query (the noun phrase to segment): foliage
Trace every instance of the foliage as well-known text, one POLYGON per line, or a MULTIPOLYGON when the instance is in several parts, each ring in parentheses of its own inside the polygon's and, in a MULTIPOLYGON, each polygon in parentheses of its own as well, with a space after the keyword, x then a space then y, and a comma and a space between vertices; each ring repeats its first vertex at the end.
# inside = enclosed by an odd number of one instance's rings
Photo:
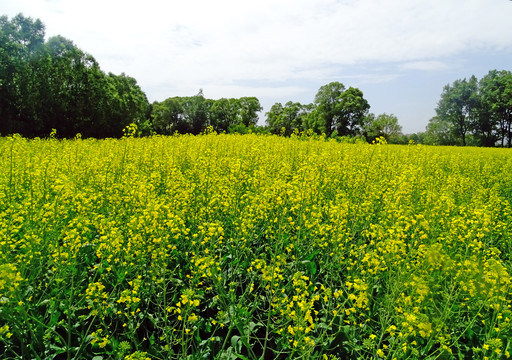
POLYGON ((175 97, 166 99, 162 102, 153 102, 152 117, 155 131, 160 134, 188 133, 195 134, 200 134, 210 126, 217 132, 231 132, 234 128, 233 132, 239 132, 243 129, 255 128, 258 120, 258 114, 262 109, 258 99, 254 97, 244 97, 237 99, 232 98, 230 99, 222 98, 217 100, 205 99, 202 90, 195 96, 191 97, 175 97))
POLYGON ((363 98, 363 92, 359 89, 350 87, 340 95, 338 99, 339 104, 337 107, 340 113, 336 123, 336 128, 339 134, 354 136, 360 134, 362 129, 364 119, 368 112, 370 106, 366 99, 363 98))
POLYGON ((340 103, 339 99, 345 90, 345 86, 341 83, 337 82, 331 82, 331 83, 321 86, 318 91, 315 97, 315 104, 316 104, 318 113, 323 121, 323 130, 329 137, 335 129, 340 117, 340 103))
POLYGON ((365 117, 370 107, 367 101, 363 98, 363 94, 361 90, 352 87, 345 89, 344 85, 338 82, 332 82, 321 87, 318 91, 315 97, 315 103, 317 107, 317 119, 320 118, 324 126, 326 135, 330 136, 335 129, 339 135, 343 136, 347 135, 352 136, 359 134, 365 117))
POLYGON ((241 124, 239 117, 240 106, 240 102, 238 99, 230 98, 232 99, 222 98, 221 99, 214 101, 210 109, 210 124, 219 132, 228 132, 231 127, 237 126, 241 124))
POLYGON ((512 72, 492 70, 484 77, 480 81, 480 95, 481 107, 476 128, 476 133, 478 137, 482 139, 482 145, 487 146, 492 146, 499 140, 503 148, 506 139, 508 148, 512 146, 512 72))
POLYGON ((383 113, 375 117, 375 114, 370 114, 365 117, 364 122, 363 128, 367 138, 369 142, 373 141, 375 138, 384 137, 388 143, 399 143, 402 133, 402 127, 398 124, 398 119, 395 115, 383 113))
POLYGON ((425 132, 424 143, 428 145, 457 145, 457 140, 452 129, 453 127, 451 123, 436 116, 430 119, 425 132))
POLYGON ((255 97, 243 97, 239 99, 240 103, 240 115, 241 123, 247 127, 254 126, 258 123, 258 114, 262 109, 258 99, 255 97))
POLYGON ((76 47, 73 42, 61 36, 54 36, 44 43, 44 27, 40 20, 33 20, 20 14, 10 20, 5 16, 0 18, 0 133, 5 134, 19 133, 29 136, 46 136, 55 128, 60 136, 71 138, 80 132, 84 137, 119 137, 124 127, 133 122, 141 124, 148 119, 149 105, 145 95, 134 79, 125 75, 104 74, 93 57, 76 47))
POLYGON ((344 85, 338 82, 332 82, 321 87, 316 94, 314 104, 305 105, 289 101, 284 106, 280 103, 275 103, 267 114, 266 122, 272 134, 280 134, 283 127, 285 130, 283 135, 290 135, 297 129, 299 132, 311 129, 318 134, 325 133, 329 138, 335 133, 334 137, 339 136, 357 137, 363 133, 364 120, 370 107, 361 90, 352 87, 345 89, 344 85))
POLYGON ((462 145, 466 146, 466 136, 472 128, 475 120, 476 112, 478 106, 477 87, 478 81, 474 75, 468 80, 464 79, 455 81, 452 85, 446 85, 443 90, 440 100, 436 109, 437 116, 443 120, 450 122, 454 135, 462 140, 462 145))
POLYGON ((498 145, 512 147, 512 72, 492 70, 479 81, 474 75, 468 79, 456 80, 453 84, 445 86, 436 110, 438 116, 431 120, 433 129, 427 130, 429 134, 431 143, 445 143, 467 145, 476 145, 492 147, 498 145))
POLYGON ((34 84, 32 80, 35 70, 30 60, 37 55, 44 43, 44 26, 41 21, 17 15, 9 21, 7 16, 0 17, 0 133, 10 132, 17 127, 24 129, 29 127, 28 123, 19 121, 23 115, 32 113, 32 98, 34 84))
POLYGON ((512 173, 510 155, 506 149, 490 149, 387 145, 383 136, 370 143, 344 144, 309 132, 294 131, 290 137, 218 134, 209 126, 204 135, 137 138, 138 125, 128 124, 121 139, 91 140, 24 139, 18 135, 0 139, 0 347, 3 359, 53 358, 82 359, 264 359, 403 359, 508 358, 512 336, 511 246, 512 226, 512 173))
POLYGON ((267 114, 267 122, 270 132, 274 134, 280 134, 282 128, 285 128, 285 135, 290 136, 295 130, 302 131, 309 129, 304 127, 304 125, 306 118, 312 110, 312 105, 306 105, 296 102, 289 101, 284 106, 280 103, 275 103, 267 114))

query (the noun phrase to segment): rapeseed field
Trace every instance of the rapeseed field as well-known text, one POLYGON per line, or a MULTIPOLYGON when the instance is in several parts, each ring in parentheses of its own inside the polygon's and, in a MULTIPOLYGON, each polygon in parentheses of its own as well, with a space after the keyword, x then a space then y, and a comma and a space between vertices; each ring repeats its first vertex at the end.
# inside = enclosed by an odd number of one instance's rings
POLYGON ((18 136, 0 138, 0 359, 509 359, 512 339, 512 153, 507 149, 494 149, 387 145, 382 140, 374 144, 344 144, 305 134, 287 138, 275 136, 208 134, 204 135, 96 140, 25 139, 18 136))

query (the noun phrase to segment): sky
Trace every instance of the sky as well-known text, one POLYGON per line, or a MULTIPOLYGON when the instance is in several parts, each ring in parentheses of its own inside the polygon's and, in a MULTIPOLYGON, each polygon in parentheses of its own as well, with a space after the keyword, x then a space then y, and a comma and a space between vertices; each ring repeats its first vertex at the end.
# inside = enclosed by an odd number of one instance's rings
POLYGON ((205 97, 213 99, 248 96, 256 96, 264 108, 259 123, 264 124, 266 111, 276 102, 312 103, 319 88, 333 81, 361 89, 374 114, 395 114, 405 133, 424 131, 429 119, 433 117, 444 86, 473 75, 480 79, 492 69, 512 71, 512 0, 268 0, 148 0, 144 1, 118 0, 1 0, 0 13, 10 18, 19 13, 42 21, 46 27, 46 39, 57 34, 72 40, 77 47, 94 56, 104 71, 134 77, 151 102, 164 100, 169 97, 195 95, 202 89, 205 97))

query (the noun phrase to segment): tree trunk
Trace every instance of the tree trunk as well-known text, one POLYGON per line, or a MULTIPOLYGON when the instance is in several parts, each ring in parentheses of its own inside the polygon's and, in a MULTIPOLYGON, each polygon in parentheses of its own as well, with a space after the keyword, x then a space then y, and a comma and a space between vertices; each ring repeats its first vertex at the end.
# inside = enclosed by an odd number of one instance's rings
POLYGON ((512 144, 512 134, 511 127, 511 123, 510 120, 507 124, 507 142, 508 148, 510 148, 512 144))

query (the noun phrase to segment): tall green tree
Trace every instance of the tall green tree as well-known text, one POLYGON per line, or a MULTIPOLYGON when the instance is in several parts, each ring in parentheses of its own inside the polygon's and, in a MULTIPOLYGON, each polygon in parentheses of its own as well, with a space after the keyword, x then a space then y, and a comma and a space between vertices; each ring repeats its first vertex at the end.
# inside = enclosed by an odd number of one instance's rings
MULTIPOLYGON (((90 82, 95 79, 89 76, 90 71, 98 71, 99 67, 95 59, 75 46, 73 42, 61 36, 56 36, 49 39, 38 62, 43 70, 39 76, 39 102, 43 107, 39 111, 43 120, 42 134, 48 134, 54 128, 60 136, 71 137, 83 129, 94 125, 92 119, 94 112, 101 108, 101 104, 91 104, 91 92, 94 87, 90 82)), ((101 83, 100 87, 104 87, 103 75, 98 79, 101 83)))
POLYGON ((282 103, 278 102, 274 104, 266 114, 266 119, 265 121, 268 127, 269 131, 273 134, 279 134, 282 127, 283 127, 282 116, 284 108, 282 103))
POLYGON ((316 94, 314 102, 317 108, 317 116, 320 116, 323 120, 323 130, 327 136, 330 136, 336 127, 336 125, 339 121, 340 113, 340 107, 339 98, 345 90, 345 86, 339 82, 331 82, 331 83, 321 86, 316 94))
POLYGON ((210 124, 210 110, 214 103, 214 101, 204 97, 202 89, 196 95, 187 97, 177 97, 169 98, 160 103, 158 102, 153 103, 151 115, 155 129, 158 133, 171 134, 175 132, 184 133, 198 134, 205 130, 210 124))
POLYGON ((312 129, 316 134, 325 133, 326 128, 325 124, 325 120, 322 111, 318 109, 318 107, 314 104, 308 104, 307 107, 308 108, 307 113, 303 120, 303 128, 306 130, 312 129))
POLYGON ((491 70, 488 74, 481 79, 479 84, 481 105, 477 127, 477 134, 482 140, 482 145, 487 146, 493 146, 499 139, 502 147, 505 145, 505 140, 508 147, 512 146, 512 72, 508 71, 504 71, 491 70))
POLYGON ((9 20, 7 16, 0 17, 0 133, 4 134, 8 133, 29 131, 32 127, 29 120, 33 115, 33 102, 35 81, 33 61, 43 46, 45 29, 42 22, 19 14, 9 20))
POLYGON ((195 96, 187 97, 182 98, 183 113, 183 117, 188 127, 187 133, 198 134, 205 130, 209 123, 209 108, 211 105, 211 101, 209 101, 204 97, 202 89, 195 96))
POLYGON ((20 14, 10 20, 5 16, 0 18, 0 133, 4 134, 18 132, 27 136, 46 136, 55 128, 58 136, 72 137, 79 132, 85 136, 106 137, 122 135, 122 130, 129 122, 142 123, 149 115, 147 99, 135 80, 123 74, 119 76, 111 74, 105 75, 92 55, 86 53, 80 49, 71 41, 59 35, 44 41, 44 26, 40 20, 33 20, 20 14))
POLYGON ((423 137, 423 142, 428 145, 457 145, 457 138, 455 137, 455 133, 453 129, 454 125, 453 123, 445 119, 443 119, 435 115, 434 117, 430 119, 423 137))
POLYGON ((290 135, 295 130, 301 131, 308 130, 304 127, 306 118, 311 110, 311 105, 306 105, 296 102, 289 101, 284 106, 280 103, 275 103, 267 114, 266 122, 271 133, 276 134, 280 134, 282 129, 285 128, 285 135, 290 135))
POLYGON ((316 114, 312 115, 314 120, 323 119, 325 135, 330 136, 335 129, 340 136, 351 136, 358 135, 362 129, 364 118, 368 112, 370 106, 366 99, 364 99, 362 91, 356 88, 351 87, 347 90, 342 83, 336 82, 332 82, 321 87, 315 96, 316 114))
POLYGON ((213 101, 212 105, 210 108, 210 112, 209 116, 210 120, 210 125, 213 126, 214 130, 218 132, 228 132, 230 127, 239 125, 241 122, 241 117, 240 115, 241 107, 239 99, 231 98, 223 98, 213 101))
POLYGON ((218 100, 206 99, 201 90, 195 96, 187 97, 177 97, 169 98, 162 102, 154 102, 152 106, 152 111, 151 115, 155 132, 166 134, 171 134, 175 132, 198 134, 205 130, 208 126, 212 126, 214 130, 219 132, 226 131, 238 127, 253 127, 257 124, 258 118, 258 112, 262 110, 261 106, 258 99, 254 97, 243 97, 238 99, 232 98, 228 99, 224 98, 218 100))
POLYGON ((255 126, 257 123, 259 118, 258 113, 263 109, 259 101, 256 97, 242 97, 239 99, 240 107, 240 117, 241 123, 247 127, 255 126))
POLYGON ((159 134, 170 135, 175 132, 184 133, 188 130, 183 114, 183 108, 182 103, 179 97, 167 98, 162 102, 154 102, 152 105, 152 118, 154 130, 159 134))
POLYGON ((383 137, 390 143, 397 143, 402 135, 402 126, 398 123, 398 119, 395 115, 383 113, 376 116, 373 114, 369 114, 365 117, 364 124, 364 132, 368 141, 371 141, 379 137, 383 137))
POLYGON ((110 137, 116 137, 121 135, 124 128, 128 125, 132 123, 139 125, 143 123, 149 116, 149 104, 145 94, 138 85, 135 79, 124 74, 118 75, 110 73, 106 77, 107 90, 105 97, 106 102, 104 102, 105 110, 103 121, 103 136, 110 137))
POLYGON ((363 92, 357 88, 350 87, 338 97, 339 116, 337 117, 336 126, 339 135, 345 135, 354 136, 359 134, 362 129, 365 117, 367 114, 370 107, 369 103, 363 96, 363 92))
POLYGON ((462 145, 466 146, 466 136, 474 129, 478 111, 479 102, 478 93, 478 79, 473 75, 469 80, 456 80, 453 84, 445 86, 441 95, 441 98, 436 109, 437 117, 442 121, 447 121, 451 123, 453 127, 454 135, 461 140, 462 145))

